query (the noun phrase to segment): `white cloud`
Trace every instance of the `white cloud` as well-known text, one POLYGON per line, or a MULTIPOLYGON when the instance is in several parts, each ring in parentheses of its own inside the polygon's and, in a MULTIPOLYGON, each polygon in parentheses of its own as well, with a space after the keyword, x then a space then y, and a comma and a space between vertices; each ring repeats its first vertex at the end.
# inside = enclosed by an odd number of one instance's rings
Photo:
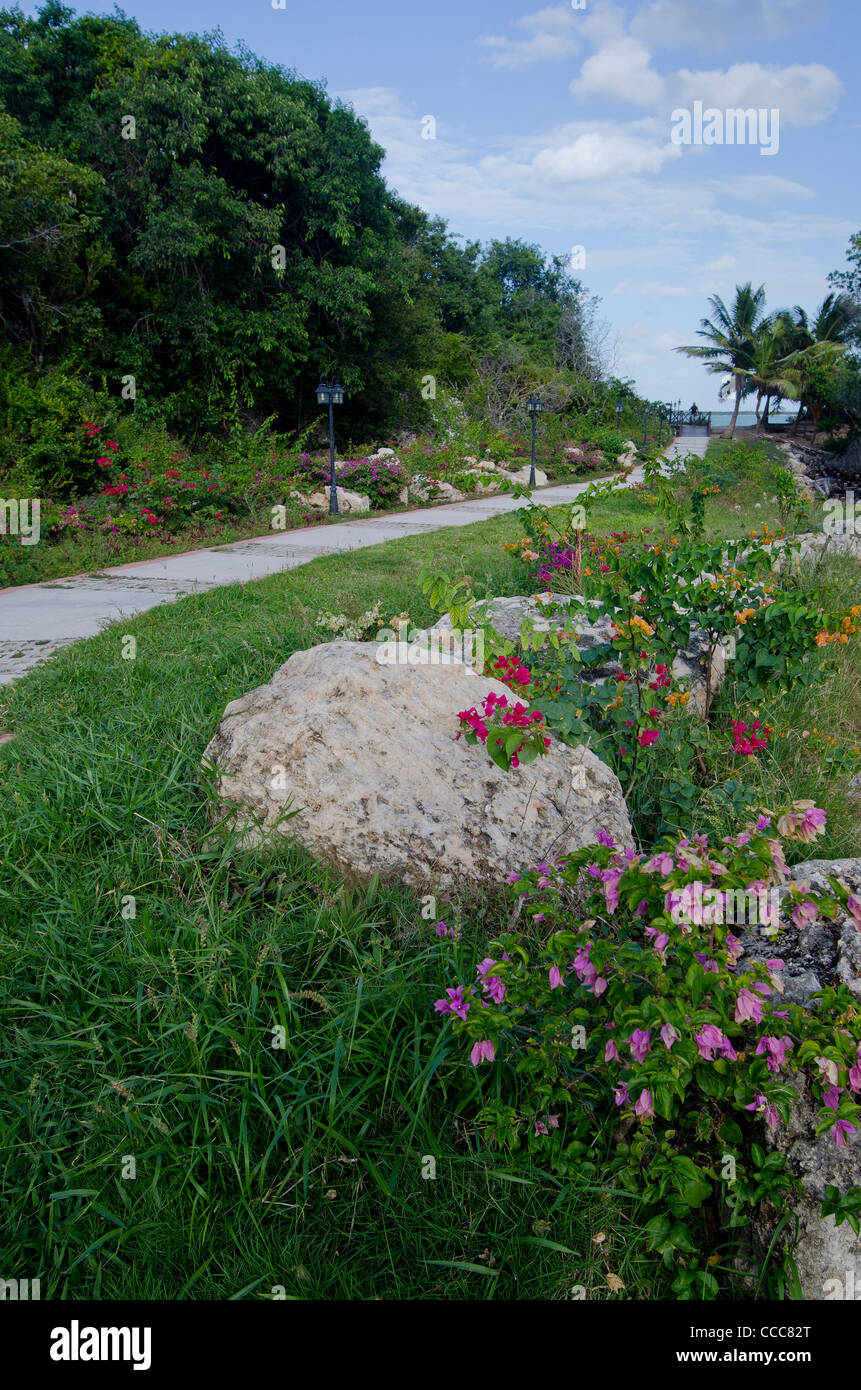
POLYGON ((689 0, 651 0, 636 11, 630 23, 631 33, 656 45, 692 45, 709 51, 721 47, 735 48, 740 41, 750 42, 760 39, 778 39, 805 27, 821 18, 826 8, 824 0, 710 0, 707 4, 693 3, 689 0))
POLYGON ((833 71, 821 64, 795 64, 781 68, 769 68, 757 63, 735 64, 726 70, 697 71, 681 70, 673 79, 667 79, 667 104, 685 106, 699 99, 706 107, 735 108, 778 108, 782 123, 799 126, 811 125, 823 120, 832 114, 843 91, 843 84, 833 71))
POLYGON ((571 81, 571 91, 580 98, 601 98, 655 110, 688 107, 695 101, 720 109, 755 108, 779 109, 781 123, 798 126, 812 125, 833 114, 843 90, 843 83, 829 67, 818 63, 770 67, 755 62, 734 64, 727 69, 698 70, 684 69, 672 74, 661 75, 652 65, 649 47, 637 38, 621 37, 603 47, 583 62, 579 76, 571 81))
POLYGON ((612 100, 621 100, 645 107, 658 107, 663 103, 665 95, 665 80, 650 67, 651 56, 649 49, 637 39, 622 37, 600 49, 583 63, 579 79, 572 80, 571 89, 576 95, 587 97, 606 97, 612 100))
POLYGON ((485 36, 476 41, 488 51, 489 58, 494 67, 512 70, 547 61, 554 61, 570 56, 579 50, 582 31, 581 17, 568 6, 560 5, 546 8, 515 21, 514 27, 523 31, 527 37, 515 38, 500 36, 485 36))
POLYGON ((680 148, 669 142, 662 144, 656 141, 645 139, 622 128, 582 131, 540 150, 533 159, 532 166, 540 177, 557 183, 571 184, 660 172, 665 161, 681 154, 680 148))
POLYGON ((814 191, 802 184, 776 176, 762 175, 746 175, 732 178, 712 180, 709 186, 721 196, 759 203, 789 199, 799 200, 809 200, 816 197, 814 191))

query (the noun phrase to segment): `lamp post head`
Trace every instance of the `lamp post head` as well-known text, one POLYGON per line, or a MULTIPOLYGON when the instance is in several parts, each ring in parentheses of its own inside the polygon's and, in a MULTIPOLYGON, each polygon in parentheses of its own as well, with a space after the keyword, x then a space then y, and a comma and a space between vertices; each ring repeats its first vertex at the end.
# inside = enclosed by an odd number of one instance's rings
POLYGON ((541 398, 537 395, 533 395, 528 398, 526 403, 528 411, 533 417, 542 410, 541 398))
POLYGON ((341 383, 336 381, 331 385, 332 402, 339 405, 343 403, 344 399, 344 389, 341 383))
POLYGON ((316 399, 319 404, 324 405, 329 403, 330 388, 328 383, 321 380, 316 389, 316 399))

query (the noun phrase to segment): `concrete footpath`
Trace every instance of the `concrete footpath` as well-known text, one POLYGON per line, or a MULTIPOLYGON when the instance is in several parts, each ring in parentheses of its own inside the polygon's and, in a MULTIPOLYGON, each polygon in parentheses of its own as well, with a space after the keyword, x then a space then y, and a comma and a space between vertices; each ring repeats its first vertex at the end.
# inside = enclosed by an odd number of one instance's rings
MULTIPOLYGON (((96 635, 109 623, 128 618, 158 605, 228 584, 249 582, 305 564, 317 557, 360 549, 390 540, 483 521, 521 508, 526 502, 501 494, 392 514, 370 514, 353 520, 282 532, 275 532, 236 543, 174 554, 151 560, 0 591, 0 684, 8 683, 74 641, 96 635)), ((575 500, 589 482, 541 488, 533 494, 540 504, 552 505, 575 500)), ((704 452, 705 439, 675 440, 667 452, 668 458, 689 451, 704 452)), ((628 476, 625 486, 642 481, 642 469, 636 469, 628 476)))

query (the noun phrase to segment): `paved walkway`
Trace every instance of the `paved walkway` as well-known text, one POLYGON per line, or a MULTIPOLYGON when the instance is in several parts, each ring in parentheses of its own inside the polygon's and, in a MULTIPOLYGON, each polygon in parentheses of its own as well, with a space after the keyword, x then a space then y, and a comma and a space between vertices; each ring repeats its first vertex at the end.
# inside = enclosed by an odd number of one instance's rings
MULTIPOLYGON (((393 514, 372 514, 353 520, 284 532, 275 532, 236 543, 182 553, 85 574, 0 590, 0 685, 10 682, 70 643, 97 634, 108 623, 131 617, 155 606, 223 585, 254 580, 294 568, 320 556, 369 547, 394 538, 428 533, 449 527, 470 525, 521 508, 525 501, 502 494, 393 514)), ((542 488, 534 495, 545 506, 574 500, 589 485, 585 482, 542 488)), ((707 439, 688 438, 674 441, 667 451, 668 458, 679 452, 704 453, 707 439)), ((642 481, 642 469, 632 471, 626 485, 642 481)))

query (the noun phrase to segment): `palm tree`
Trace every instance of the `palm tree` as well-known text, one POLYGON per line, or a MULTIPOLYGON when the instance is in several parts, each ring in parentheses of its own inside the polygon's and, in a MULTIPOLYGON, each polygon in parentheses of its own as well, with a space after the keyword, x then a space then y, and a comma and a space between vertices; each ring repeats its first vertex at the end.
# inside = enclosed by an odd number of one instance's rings
POLYGON ((794 345, 793 336, 793 322, 784 310, 761 320, 755 332, 749 368, 741 369, 741 373, 757 391, 756 410, 756 428, 758 435, 763 432, 768 421, 771 397, 784 394, 780 389, 781 376, 791 359, 794 345), (763 398, 765 402, 764 412, 760 413, 763 398))
POLYGON ((708 345, 684 346, 674 349, 688 356, 705 360, 709 372, 722 375, 731 374, 735 395, 735 404, 730 426, 730 439, 734 436, 741 400, 754 389, 749 374, 752 367, 757 331, 764 318, 765 286, 760 286, 755 292, 750 281, 746 285, 736 286, 735 301, 730 310, 717 294, 709 299, 712 318, 703 319, 697 335, 706 340, 708 345))
POLYGON ((805 309, 795 305, 791 315, 786 314, 790 329, 790 339, 795 352, 789 364, 788 378, 793 384, 792 397, 799 400, 799 408, 792 434, 797 433, 805 406, 812 406, 815 422, 818 415, 814 389, 816 370, 832 368, 856 335, 861 321, 861 306, 847 294, 830 292, 820 306, 811 325, 805 309))

